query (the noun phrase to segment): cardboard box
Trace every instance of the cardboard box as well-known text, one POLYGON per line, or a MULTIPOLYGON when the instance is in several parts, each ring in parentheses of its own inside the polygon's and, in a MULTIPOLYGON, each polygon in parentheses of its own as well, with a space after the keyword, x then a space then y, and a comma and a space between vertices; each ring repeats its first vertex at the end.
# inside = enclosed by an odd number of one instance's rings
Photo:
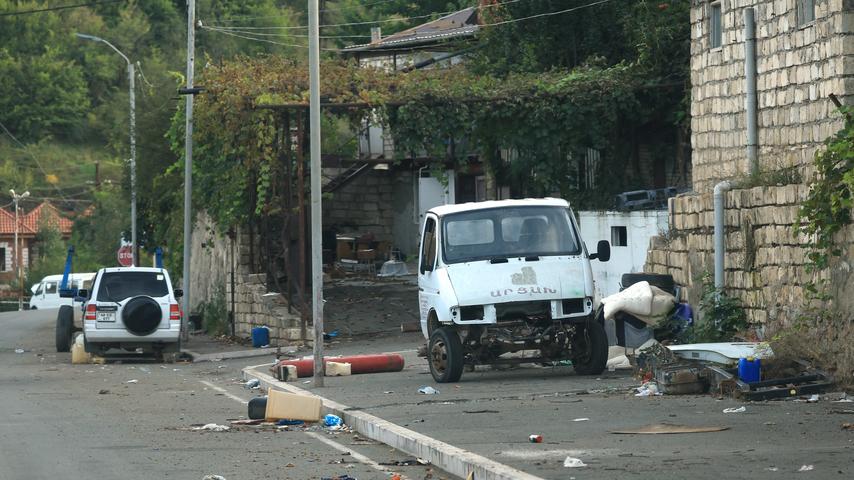
POLYGON ((339 362, 327 361, 325 364, 325 372, 326 376, 347 376, 351 375, 351 364, 339 362))
POLYGON ((308 421, 319 421, 321 418, 322 403, 320 398, 282 392, 271 388, 268 393, 268 397, 265 414, 266 420, 271 421, 283 419, 301 420, 308 421))

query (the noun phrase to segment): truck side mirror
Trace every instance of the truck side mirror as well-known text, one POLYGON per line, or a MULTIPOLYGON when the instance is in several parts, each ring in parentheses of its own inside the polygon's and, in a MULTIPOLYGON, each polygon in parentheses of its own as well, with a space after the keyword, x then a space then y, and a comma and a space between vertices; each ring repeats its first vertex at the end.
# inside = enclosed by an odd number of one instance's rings
POLYGON ((595 259, 599 259, 600 262, 607 262, 610 258, 611 251, 609 242, 605 240, 600 240, 597 244, 597 252, 588 256, 591 260, 595 259))
POLYGON ((76 299, 77 297, 84 298, 88 298, 89 294, 88 290, 86 289, 78 289, 76 293, 77 293, 75 297, 76 299))

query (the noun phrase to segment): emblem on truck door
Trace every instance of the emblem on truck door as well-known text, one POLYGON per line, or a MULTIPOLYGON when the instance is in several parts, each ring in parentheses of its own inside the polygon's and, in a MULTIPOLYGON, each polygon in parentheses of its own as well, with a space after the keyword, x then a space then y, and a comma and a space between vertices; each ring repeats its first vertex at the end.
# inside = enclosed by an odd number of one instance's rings
POLYGON ((532 267, 523 267, 520 273, 513 273, 511 276, 511 281, 513 285, 537 285, 537 278, 536 273, 532 267))

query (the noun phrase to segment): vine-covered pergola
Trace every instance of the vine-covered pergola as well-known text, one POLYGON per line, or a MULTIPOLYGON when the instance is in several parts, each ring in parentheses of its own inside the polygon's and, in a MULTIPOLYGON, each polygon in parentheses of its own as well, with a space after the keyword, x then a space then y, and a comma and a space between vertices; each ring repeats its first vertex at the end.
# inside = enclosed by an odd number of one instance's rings
MULTIPOLYGON (((609 67, 590 65, 567 71, 510 75, 502 78, 475 74, 462 66, 395 73, 361 66, 354 62, 334 60, 321 64, 321 93, 323 112, 323 157, 341 162, 359 162, 357 135, 368 120, 382 124, 393 137, 396 158, 384 160, 398 162, 424 154, 439 165, 461 165, 475 155, 497 179, 511 185, 519 194, 540 195, 558 192, 573 200, 576 170, 572 157, 592 147, 602 152, 601 175, 628 168, 623 158, 628 158, 627 134, 636 126, 656 121, 659 112, 643 110, 643 96, 669 86, 640 84, 633 65, 624 63, 609 67), (499 150, 513 151, 512 161, 501 160, 499 150)), ((307 152, 308 70, 304 64, 280 57, 245 58, 205 68, 199 81, 206 89, 196 103, 194 141, 194 180, 197 205, 202 205, 224 230, 237 223, 247 225, 252 235, 260 235, 260 252, 252 252, 253 265, 265 265, 272 277, 301 278, 305 275, 291 275, 290 233, 296 220, 299 232, 305 233, 303 209, 307 152)), ((606 197, 631 183, 630 177, 615 174, 595 194, 606 197)), ((180 155, 183 121, 178 112, 170 135, 180 155)))

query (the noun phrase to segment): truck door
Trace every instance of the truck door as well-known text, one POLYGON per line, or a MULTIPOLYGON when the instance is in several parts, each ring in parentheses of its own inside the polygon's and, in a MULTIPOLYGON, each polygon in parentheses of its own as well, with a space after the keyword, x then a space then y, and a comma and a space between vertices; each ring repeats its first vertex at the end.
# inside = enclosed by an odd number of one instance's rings
POLYGON ((435 305, 439 292, 439 286, 436 273, 438 244, 437 239, 437 218, 428 214, 423 227, 420 248, 418 272, 420 318, 423 333, 427 336, 427 325, 428 317, 431 307, 435 305))

